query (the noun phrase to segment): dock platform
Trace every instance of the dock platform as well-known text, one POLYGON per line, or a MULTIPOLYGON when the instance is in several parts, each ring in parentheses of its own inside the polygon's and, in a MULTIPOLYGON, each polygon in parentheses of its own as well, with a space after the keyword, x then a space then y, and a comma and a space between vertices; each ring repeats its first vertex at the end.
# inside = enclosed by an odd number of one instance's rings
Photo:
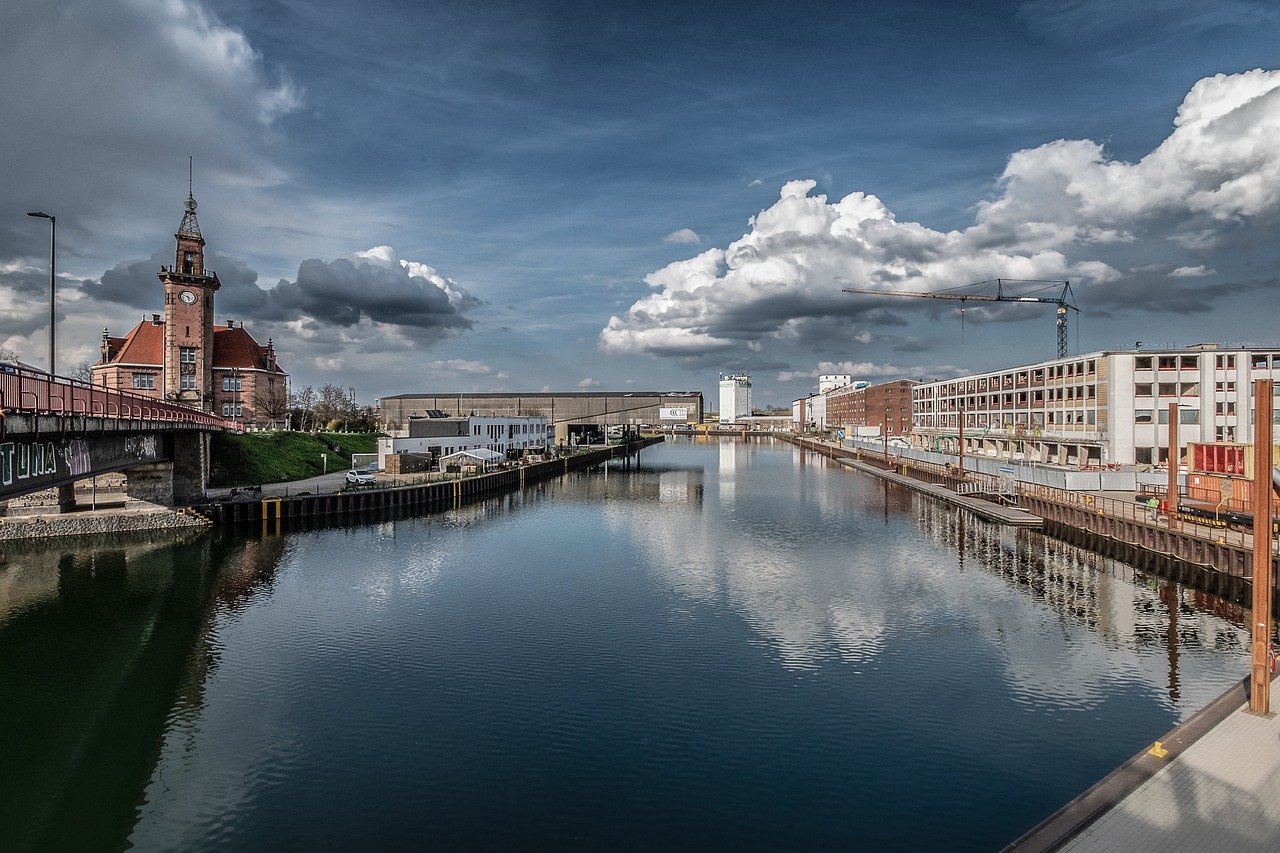
POLYGON ((1006 525, 1039 529, 1044 522, 1041 517, 1016 508, 998 504, 979 498, 958 494, 945 486, 925 482, 856 460, 838 457, 834 461, 853 469, 949 502, 985 519, 1006 525))
POLYGON ((1144 750, 1008 847, 1005 852, 1060 851, 1091 853, 1095 851, 1272 851, 1280 848, 1280 716, 1257 716, 1248 711, 1248 682, 1246 678, 1165 736, 1160 743, 1169 753, 1162 758, 1144 750))

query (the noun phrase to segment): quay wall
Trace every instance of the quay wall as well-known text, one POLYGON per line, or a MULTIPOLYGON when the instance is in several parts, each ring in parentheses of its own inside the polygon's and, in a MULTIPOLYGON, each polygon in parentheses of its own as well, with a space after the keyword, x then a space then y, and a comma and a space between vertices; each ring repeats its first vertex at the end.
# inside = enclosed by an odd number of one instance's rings
POLYGON ((660 437, 646 439, 473 477, 408 486, 360 489, 333 494, 300 495, 216 502, 193 506, 194 510, 215 524, 301 522, 310 519, 388 511, 406 511, 425 512, 441 510, 510 490, 522 488, 526 484, 606 463, 611 459, 633 456, 643 448, 662 441, 660 437))
MULTIPOLYGON (((1238 590, 1247 597, 1252 578, 1252 536, 1239 531, 1204 528, 1177 519, 1171 527, 1167 516, 1152 521, 1147 510, 1131 501, 1113 500, 1036 484, 1015 483, 1016 507, 1045 519, 1044 532, 1103 554, 1113 549, 1109 545, 1133 548, 1160 557, 1187 563, 1206 570, 1198 585, 1211 590, 1238 590)), ((929 462, 896 456, 890 448, 896 469, 912 478, 957 488, 962 481, 959 476, 929 462)), ((790 443, 831 458, 860 458, 887 462, 878 448, 874 452, 842 447, 799 437, 783 437, 790 443)), ((1272 553, 1274 587, 1280 592, 1280 555, 1272 553)), ((975 482, 971 474, 963 482, 975 482)))

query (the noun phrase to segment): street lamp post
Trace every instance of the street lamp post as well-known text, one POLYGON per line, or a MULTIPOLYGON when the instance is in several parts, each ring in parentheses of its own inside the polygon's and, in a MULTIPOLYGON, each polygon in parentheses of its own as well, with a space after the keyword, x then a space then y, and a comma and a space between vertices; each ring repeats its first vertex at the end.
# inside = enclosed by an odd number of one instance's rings
POLYGON ((41 211, 34 211, 26 214, 31 217, 47 219, 50 223, 50 251, 49 274, 49 309, 48 370, 52 376, 55 372, 55 260, 56 238, 56 217, 41 211))

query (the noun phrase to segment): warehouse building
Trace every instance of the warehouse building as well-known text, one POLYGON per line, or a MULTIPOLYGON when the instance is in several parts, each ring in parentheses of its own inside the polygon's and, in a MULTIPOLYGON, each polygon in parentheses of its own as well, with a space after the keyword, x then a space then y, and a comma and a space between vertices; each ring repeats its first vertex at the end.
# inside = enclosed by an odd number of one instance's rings
POLYGON ((452 417, 483 416, 540 416, 546 418, 555 443, 603 440, 606 428, 611 426, 648 427, 674 426, 700 423, 703 416, 703 397, 701 391, 635 392, 521 392, 448 392, 394 395, 380 399, 382 427, 393 434, 407 429, 410 418, 424 417, 434 409, 452 417))

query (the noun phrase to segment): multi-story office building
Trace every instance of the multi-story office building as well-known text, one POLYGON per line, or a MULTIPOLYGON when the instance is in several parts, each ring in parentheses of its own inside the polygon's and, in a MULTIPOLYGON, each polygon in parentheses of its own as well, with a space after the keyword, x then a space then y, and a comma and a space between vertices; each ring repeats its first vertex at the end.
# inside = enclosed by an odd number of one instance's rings
POLYGON ((1176 405, 1180 458, 1189 442, 1252 441, 1252 379, 1280 377, 1280 351, 1224 349, 1207 343, 1180 350, 1104 351, 919 385, 913 391, 912 442, 942 452, 957 452, 962 432, 966 454, 1075 467, 1166 463, 1169 437, 1169 405, 1176 405))
POLYGON ((719 424, 733 424, 739 417, 751 415, 751 379, 748 373, 740 374, 721 374, 719 384, 719 424))

